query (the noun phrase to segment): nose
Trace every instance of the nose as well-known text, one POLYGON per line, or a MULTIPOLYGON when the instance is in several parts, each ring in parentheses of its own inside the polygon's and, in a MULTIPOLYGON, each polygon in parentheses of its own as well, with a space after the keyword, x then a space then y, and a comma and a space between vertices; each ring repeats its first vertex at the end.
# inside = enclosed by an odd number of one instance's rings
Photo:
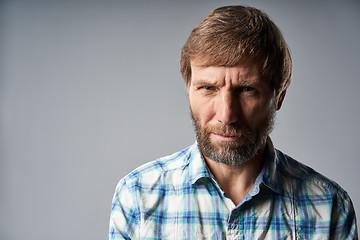
POLYGON ((221 123, 225 125, 228 125, 237 122, 239 117, 239 105, 237 102, 237 100, 230 91, 227 91, 222 94, 219 97, 217 105, 216 114, 217 120, 221 123))

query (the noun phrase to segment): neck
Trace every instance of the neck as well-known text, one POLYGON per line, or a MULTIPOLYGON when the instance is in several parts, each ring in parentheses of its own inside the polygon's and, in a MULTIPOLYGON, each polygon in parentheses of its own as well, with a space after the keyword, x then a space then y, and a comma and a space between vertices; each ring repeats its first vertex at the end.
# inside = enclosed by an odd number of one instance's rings
POLYGON ((260 173, 262 169, 265 149, 265 144, 261 149, 256 157, 243 164, 235 166, 231 166, 223 163, 219 163, 212 160, 204 156, 205 161, 210 170, 219 184, 234 203, 236 205, 238 205, 242 199, 246 196, 253 186, 257 177, 260 173))

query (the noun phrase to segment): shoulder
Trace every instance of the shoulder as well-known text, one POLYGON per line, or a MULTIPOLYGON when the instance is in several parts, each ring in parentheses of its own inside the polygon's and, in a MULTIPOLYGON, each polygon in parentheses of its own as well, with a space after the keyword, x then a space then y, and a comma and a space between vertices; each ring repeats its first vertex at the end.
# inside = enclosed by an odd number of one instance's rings
POLYGON ((283 178, 287 179, 291 179, 295 181, 300 181, 306 184, 312 184, 319 185, 319 187, 329 188, 335 191, 345 192, 340 186, 340 185, 321 174, 310 167, 300 162, 285 154, 278 150, 276 150, 276 159, 279 171, 283 178))
POLYGON ((153 184, 158 183, 163 180, 165 176, 172 175, 182 171, 187 167, 193 146, 192 145, 182 150, 167 156, 159 158, 155 160, 146 163, 140 166, 125 176, 121 179, 118 185, 126 185, 131 186, 138 185, 143 183, 149 184, 153 184))
POLYGON ((186 167, 191 146, 183 150, 173 154, 147 163, 137 168, 121 179, 118 183, 113 197, 111 214, 110 219, 110 235, 127 239, 140 238, 140 232, 141 215, 149 209, 152 211, 157 208, 159 201, 164 194, 172 194, 172 183, 167 176, 173 175, 180 170, 186 167))
POLYGON ((277 150, 276 151, 276 164, 278 168, 280 177, 279 177, 283 187, 283 195, 285 198, 289 197, 295 205, 298 213, 298 217, 300 222, 310 225, 314 224, 319 228, 325 229, 329 227, 330 235, 337 239, 357 239, 356 217, 354 208, 351 200, 348 194, 340 185, 309 167, 299 162, 277 150))
POLYGON ((315 202, 331 203, 336 205, 344 211, 352 205, 349 195, 339 184, 316 171, 310 167, 277 150, 276 151, 276 159, 284 190, 292 193, 298 200, 306 202, 308 201, 315 202))

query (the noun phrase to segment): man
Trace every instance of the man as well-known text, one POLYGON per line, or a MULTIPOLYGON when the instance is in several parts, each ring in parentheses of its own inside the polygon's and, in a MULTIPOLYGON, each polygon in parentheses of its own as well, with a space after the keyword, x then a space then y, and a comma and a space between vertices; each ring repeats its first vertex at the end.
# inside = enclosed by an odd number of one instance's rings
POLYGON ((206 18, 194 28, 182 50, 181 63, 181 71, 186 84, 192 117, 196 133, 196 144, 174 154, 143 165, 126 176, 119 182, 114 196, 110 221, 109 239, 357 239, 357 232, 355 214, 350 198, 344 190, 335 183, 274 148, 268 136, 272 129, 276 110, 280 109, 291 80, 292 62, 288 47, 280 31, 266 14, 254 8, 239 6, 230 6, 216 9, 206 18))

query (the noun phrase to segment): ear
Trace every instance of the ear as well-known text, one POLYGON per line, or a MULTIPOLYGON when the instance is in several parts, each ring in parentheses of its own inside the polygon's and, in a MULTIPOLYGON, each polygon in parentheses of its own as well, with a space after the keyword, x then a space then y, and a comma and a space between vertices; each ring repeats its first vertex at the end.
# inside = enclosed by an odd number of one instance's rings
POLYGON ((277 101, 277 106, 276 110, 280 110, 281 107, 286 94, 286 90, 284 90, 279 96, 278 100, 277 101))

